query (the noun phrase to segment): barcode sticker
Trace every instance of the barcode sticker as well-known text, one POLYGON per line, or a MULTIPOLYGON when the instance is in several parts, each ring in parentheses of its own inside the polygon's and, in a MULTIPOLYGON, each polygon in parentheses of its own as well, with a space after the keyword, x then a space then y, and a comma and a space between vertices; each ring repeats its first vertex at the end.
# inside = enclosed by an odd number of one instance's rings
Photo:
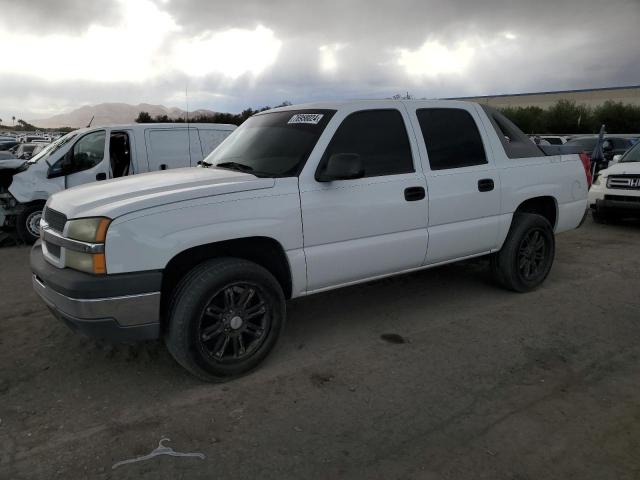
POLYGON ((294 114, 288 122, 288 124, 309 124, 316 125, 320 122, 323 117, 323 114, 313 113, 303 114, 294 114))

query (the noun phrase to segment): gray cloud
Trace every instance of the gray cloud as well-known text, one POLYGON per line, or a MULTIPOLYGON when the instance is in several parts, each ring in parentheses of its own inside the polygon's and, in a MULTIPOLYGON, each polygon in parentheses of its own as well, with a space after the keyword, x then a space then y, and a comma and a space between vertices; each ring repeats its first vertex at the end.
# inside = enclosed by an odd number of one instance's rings
POLYGON ((0 0, 0 24, 4 24, 8 29, 16 31, 32 31, 57 33, 62 32, 83 32, 92 24, 111 24, 120 18, 119 5, 113 0, 88 1, 84 0, 0 0))
MULTIPOLYGON (((406 90, 416 96, 428 98, 611 86, 640 83, 640 28, 640 2, 636 0, 571 0, 562 1, 464 0, 442 2, 415 0, 375 2, 366 0, 307 2, 286 0, 229 2, 205 0, 172 0, 167 3, 158 0, 156 5, 170 14, 182 29, 170 41, 233 28, 254 29, 258 24, 267 27, 283 42, 277 61, 255 79, 246 74, 233 82, 217 73, 199 78, 187 78, 184 74, 172 73, 142 83, 54 82, 0 73, 0 106, 27 105, 31 112, 24 113, 25 118, 34 118, 39 102, 50 100, 50 105, 71 108, 82 104, 112 101, 161 103, 183 107, 184 86, 189 85, 191 107, 236 112, 248 106, 274 105, 285 99, 295 102, 344 98, 387 97, 406 90), (400 48, 417 50, 429 39, 453 50, 463 42, 475 50, 463 74, 411 76, 398 63, 400 48), (332 73, 322 72, 319 67, 321 45, 335 43, 345 45, 336 55, 337 69, 332 73), (503 36, 506 32, 516 36, 512 41, 503 36)), ((10 14, 43 22, 50 31, 78 30, 78 25, 116 22, 119 16, 117 4, 105 2, 96 8, 78 0, 57 1, 53 11, 46 1, 23 3, 0 0, 0 10, 11 4, 10 14)), ((0 110, 0 116, 11 114, 0 110)))

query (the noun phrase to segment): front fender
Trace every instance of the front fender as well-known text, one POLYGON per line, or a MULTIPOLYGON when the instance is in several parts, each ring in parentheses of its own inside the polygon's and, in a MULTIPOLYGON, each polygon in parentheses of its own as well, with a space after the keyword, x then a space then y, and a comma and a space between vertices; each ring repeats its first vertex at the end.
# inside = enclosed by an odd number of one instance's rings
POLYGON ((221 241, 258 236, 271 238, 279 242, 288 255, 297 250, 301 250, 303 245, 299 198, 297 190, 284 194, 249 197, 250 192, 245 192, 245 198, 230 200, 206 199, 152 209, 151 211, 128 215, 116 219, 109 228, 106 240, 106 252, 107 272, 111 274, 149 270, 163 270, 173 257, 190 248, 221 241))
POLYGON ((64 177, 49 179, 46 178, 46 168, 43 172, 42 166, 38 163, 26 170, 13 176, 11 186, 7 189, 19 203, 27 203, 40 200, 45 201, 53 194, 65 190, 64 177))

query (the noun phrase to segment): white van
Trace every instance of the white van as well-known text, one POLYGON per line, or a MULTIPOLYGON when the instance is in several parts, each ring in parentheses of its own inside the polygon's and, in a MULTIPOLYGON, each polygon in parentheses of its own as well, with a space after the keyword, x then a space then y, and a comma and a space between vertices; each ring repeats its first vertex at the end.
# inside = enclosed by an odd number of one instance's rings
POLYGON ((195 166, 221 143, 236 127, 225 124, 158 124, 135 124, 86 128, 74 131, 52 143, 37 155, 22 164, 0 167, 0 227, 15 227, 20 239, 26 243, 32 243, 39 237, 39 224, 45 202, 51 194, 76 186, 96 181, 153 171, 182 167, 195 166))

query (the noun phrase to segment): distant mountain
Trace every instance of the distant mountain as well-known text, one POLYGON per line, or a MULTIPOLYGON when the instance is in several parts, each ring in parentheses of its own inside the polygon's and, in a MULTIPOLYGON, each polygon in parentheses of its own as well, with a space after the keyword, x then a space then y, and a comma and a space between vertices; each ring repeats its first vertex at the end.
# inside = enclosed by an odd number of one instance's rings
MULTIPOLYGON (((167 115, 170 119, 183 118, 187 115, 184 110, 174 107, 169 108, 162 105, 143 104, 133 105, 122 103, 104 103, 96 105, 86 105, 67 113, 56 115, 49 118, 32 120, 28 121, 33 125, 44 128, 73 127, 85 127, 94 116, 92 126, 103 126, 132 123, 141 111, 147 112, 153 117, 160 115, 167 115)), ((212 115, 216 112, 209 110, 197 110, 188 113, 191 118, 199 115, 212 115)))

